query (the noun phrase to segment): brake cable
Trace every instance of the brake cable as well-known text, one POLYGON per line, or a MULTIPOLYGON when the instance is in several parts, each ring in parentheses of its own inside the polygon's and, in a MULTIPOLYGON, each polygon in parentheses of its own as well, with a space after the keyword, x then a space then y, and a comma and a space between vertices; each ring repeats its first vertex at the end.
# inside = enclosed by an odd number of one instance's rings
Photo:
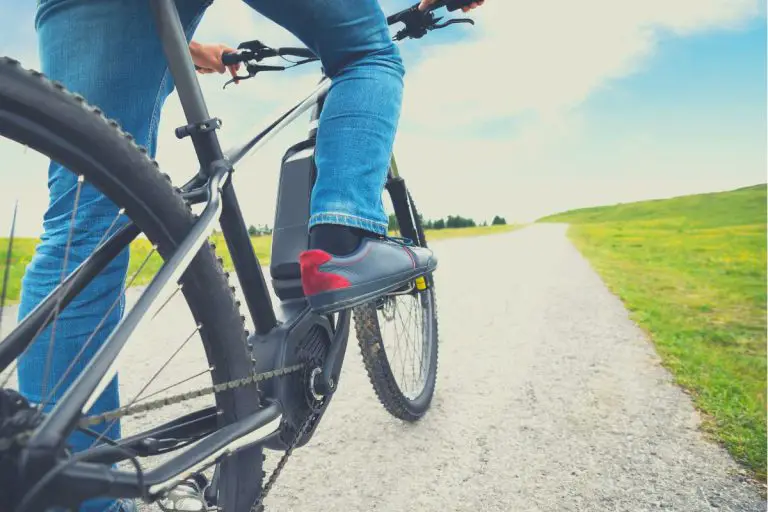
POLYGON ((248 75, 236 75, 225 83, 223 88, 226 88, 231 83, 252 78, 258 73, 266 71, 282 71, 311 62, 320 60, 307 49, 295 48, 274 48, 264 45, 261 41, 255 40, 242 42, 238 47, 238 53, 234 53, 224 54, 222 58, 224 65, 230 65, 244 62, 248 75), (292 64, 287 66, 275 65, 261 65, 256 63, 268 57, 280 57, 292 64), (294 61, 285 58, 285 54, 300 57, 306 57, 302 60, 294 61))

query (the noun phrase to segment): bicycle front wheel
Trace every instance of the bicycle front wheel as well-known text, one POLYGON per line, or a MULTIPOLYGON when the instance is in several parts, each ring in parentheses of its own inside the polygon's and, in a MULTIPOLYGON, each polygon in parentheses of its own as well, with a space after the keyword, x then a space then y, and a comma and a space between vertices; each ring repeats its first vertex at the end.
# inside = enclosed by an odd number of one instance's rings
MULTIPOLYGON (((39 73, 25 70, 14 60, 0 57, 0 142, 19 145, 29 148, 62 165, 80 177, 78 187, 94 186, 120 208, 118 215, 125 215, 150 240, 147 245, 162 261, 169 258, 194 224, 196 218, 166 176, 160 173, 157 164, 113 121, 106 119, 98 109, 87 104, 83 98, 69 93, 60 84, 49 81, 39 73)), ((190 330, 179 333, 179 339, 153 345, 150 354, 142 354, 144 359, 135 361, 138 365, 159 367, 154 362, 155 352, 172 353, 188 332, 192 332, 190 346, 197 342, 203 371, 195 383, 201 387, 247 378, 252 374, 253 366, 246 344, 246 331, 231 288, 210 245, 206 241, 181 278, 181 291, 193 323, 190 330)), ((231 512, 248 512, 261 494, 263 454, 260 446, 238 452, 224 459, 219 468, 217 506, 231 512)), ((258 408, 258 392, 254 386, 217 392, 214 398, 219 429, 251 414, 258 408)), ((128 386, 145 394, 141 383, 130 382, 142 373, 140 368, 121 368, 121 388, 128 386)), ((175 380, 187 376, 176 364, 178 357, 167 371, 175 380)), ((0 375, 0 387, 4 387, 11 374, 0 375)), ((44 394, 57 386, 57 382, 49 382, 44 394)), ((10 490, 11 482, 0 482, 0 488, 10 490)), ((71 238, 64 252, 70 253, 71 238)), ((144 425, 152 418, 141 418, 144 425)))
MULTIPOLYGON (((412 422, 421 418, 429 410, 435 389, 438 360, 438 324, 434 277, 430 274, 414 281, 406 288, 384 296, 354 309, 353 315, 358 341, 369 378, 381 403, 390 414, 402 420, 412 422)), ((399 234, 413 238, 413 243, 426 248, 427 244, 421 220, 415 205, 402 180, 395 180, 388 189, 400 225, 399 234)))

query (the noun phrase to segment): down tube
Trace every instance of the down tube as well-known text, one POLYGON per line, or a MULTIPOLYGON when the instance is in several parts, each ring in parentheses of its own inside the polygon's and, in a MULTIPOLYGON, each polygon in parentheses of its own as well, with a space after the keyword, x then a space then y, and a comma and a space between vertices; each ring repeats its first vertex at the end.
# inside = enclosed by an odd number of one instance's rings
POLYGON ((260 334, 266 334, 278 324, 265 278, 259 262, 254 251, 237 198, 232 182, 230 179, 223 188, 222 197, 223 206, 220 221, 221 228, 230 254, 237 277, 242 289, 256 332, 260 334))
MULTIPOLYGON (((222 194, 223 208, 220 223, 246 303, 257 333, 267 334, 277 323, 265 277, 251 243, 231 179, 226 184, 222 194)), ((259 149, 281 130, 297 119, 300 115, 316 104, 318 98, 325 94, 330 86, 330 79, 324 78, 311 94, 256 136, 226 152, 226 157, 234 164, 259 149)))

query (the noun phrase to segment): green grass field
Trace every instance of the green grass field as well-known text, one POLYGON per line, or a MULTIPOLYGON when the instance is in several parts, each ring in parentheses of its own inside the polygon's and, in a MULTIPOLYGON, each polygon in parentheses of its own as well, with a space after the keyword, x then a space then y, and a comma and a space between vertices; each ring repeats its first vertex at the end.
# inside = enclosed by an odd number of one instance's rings
POLYGON ((750 468, 760 480, 766 477, 766 185, 761 185, 732 191, 571 211, 543 218, 538 221, 570 223, 569 236, 612 290, 625 304, 634 320, 650 334, 665 365, 672 371, 678 383, 691 393, 696 405, 704 414, 706 430, 723 443, 734 458, 750 468))
MULTIPOLYGON (((147 258, 151 251, 151 244, 145 239, 138 239, 132 243, 128 275, 128 279, 135 285, 145 284, 156 274, 161 264, 161 258, 155 253, 147 258), (138 269, 142 270, 137 274, 138 269)), ((18 302, 22 275, 31 258, 38 240, 29 238, 14 239, 10 269, 8 293, 6 303, 11 304, 18 302)), ((483 227, 431 230, 426 233, 428 241, 440 240, 448 238, 480 236, 503 233, 518 229, 520 225, 504 225, 483 227)), ((271 248, 271 237, 266 236, 252 238, 252 243, 256 254, 262 265, 269 265, 271 248)), ((222 235, 215 235, 210 239, 217 247, 217 254, 223 258, 225 270, 232 270, 232 262, 222 235)), ((8 239, 0 238, 0 277, 4 273, 7 253, 8 239)))

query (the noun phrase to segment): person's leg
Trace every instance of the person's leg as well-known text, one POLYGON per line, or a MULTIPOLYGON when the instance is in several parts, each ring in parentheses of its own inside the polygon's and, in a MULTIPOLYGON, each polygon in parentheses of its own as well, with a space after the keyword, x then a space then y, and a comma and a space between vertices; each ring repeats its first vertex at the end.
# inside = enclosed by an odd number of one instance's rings
POLYGON ((401 108, 404 70, 399 52, 392 40, 385 16, 377 0, 337 0, 332 2, 313 0, 245 0, 254 8, 293 33, 320 57, 326 74, 333 79, 319 122, 315 158, 318 172, 311 198, 310 249, 300 255, 303 288, 311 306, 318 312, 330 312, 357 305, 381 293, 395 288, 436 267, 436 260, 429 250, 403 246, 380 238, 387 233, 388 220, 384 212, 382 196, 401 108))
POLYGON ((324 224, 349 226, 378 234, 386 234, 387 222, 381 199, 401 107, 404 69, 398 49, 392 42, 385 16, 376 0, 339 0, 332 2, 309 0, 284 0, 277 2, 262 0, 245 0, 249 5, 290 31, 321 58, 324 70, 333 80, 319 123, 316 152, 317 181, 312 194, 310 227, 324 224))
MULTIPOLYGON (((156 147, 158 120, 163 101, 173 89, 147 1, 103 0, 40 0, 36 20, 42 72, 104 111, 106 116, 115 120, 154 156, 156 147)), ((35 405, 47 400, 47 410, 58 400, 117 324, 122 314, 124 298, 121 290, 126 277, 129 254, 127 248, 57 317, 54 335, 51 327, 43 331, 21 359, 18 369, 20 392, 35 405), (85 352, 53 396, 48 397, 92 333, 93 338, 85 352)), ((118 216, 118 208, 86 181, 79 186, 76 175, 52 161, 48 171, 49 205, 44 216, 41 240, 23 278, 19 318, 26 316, 56 285, 89 255, 103 238, 108 228, 113 232, 129 219, 118 216)), ((184 0, 179 14, 190 38, 208 2, 204 0, 184 0)), ((119 407, 117 377, 96 402, 91 412, 98 413, 119 407)), ((76 433, 70 441, 75 451, 89 447, 93 439, 76 433)), ((84 506, 85 510, 102 510, 111 503, 101 499, 84 506)), ((119 436, 120 424, 115 424, 107 434, 113 438, 119 436)), ((93 428, 101 433, 107 425, 93 428)))

